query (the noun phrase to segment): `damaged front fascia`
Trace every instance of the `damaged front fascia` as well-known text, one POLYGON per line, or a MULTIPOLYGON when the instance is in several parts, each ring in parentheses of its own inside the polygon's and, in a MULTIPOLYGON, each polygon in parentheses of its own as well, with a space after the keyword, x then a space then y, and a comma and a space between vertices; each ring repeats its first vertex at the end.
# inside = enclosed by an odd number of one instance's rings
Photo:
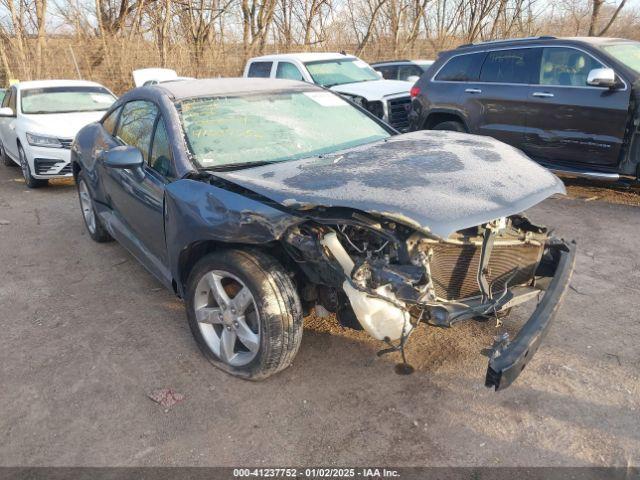
MULTIPOLYGON (((393 263, 374 258, 354 259, 355 266, 351 276, 346 279, 353 287, 376 297, 375 289, 383 285, 390 285, 401 301, 410 305, 420 305, 426 298, 438 304, 447 304, 427 294, 429 277, 428 264, 412 262, 411 240, 415 235, 433 242, 446 241, 415 227, 409 228, 406 221, 395 226, 396 218, 383 218, 345 208, 325 208, 316 206, 303 212, 285 207, 213 174, 203 173, 192 179, 183 179, 168 186, 166 203, 167 219, 176 219, 176 223, 168 220, 166 230, 167 242, 180 247, 168 251, 181 251, 193 243, 210 240, 230 244, 234 243, 259 245, 271 242, 279 242, 312 283, 339 289, 345 279, 345 274, 320 244, 323 235, 341 225, 347 225, 367 230, 388 242, 397 258, 393 263), (404 230, 400 236, 398 230, 404 230)), ((523 215, 511 216, 513 226, 542 234, 546 229, 531 224, 523 215)), ((179 278, 179 258, 171 258, 171 262, 174 278, 179 278)), ((489 302, 481 302, 481 310, 487 310, 489 302)))

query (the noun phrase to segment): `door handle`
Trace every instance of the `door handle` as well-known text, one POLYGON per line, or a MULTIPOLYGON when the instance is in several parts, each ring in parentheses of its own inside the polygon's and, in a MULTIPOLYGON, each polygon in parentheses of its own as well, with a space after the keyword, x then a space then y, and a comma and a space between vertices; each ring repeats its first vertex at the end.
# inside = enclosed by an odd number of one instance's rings
POLYGON ((553 93, 543 92, 535 92, 531 95, 534 97, 549 98, 553 98, 554 96, 554 94, 553 93))
POLYGON ((481 89, 471 88, 467 88, 466 90, 465 88, 465 93, 474 94, 478 94, 482 93, 482 91, 481 89))

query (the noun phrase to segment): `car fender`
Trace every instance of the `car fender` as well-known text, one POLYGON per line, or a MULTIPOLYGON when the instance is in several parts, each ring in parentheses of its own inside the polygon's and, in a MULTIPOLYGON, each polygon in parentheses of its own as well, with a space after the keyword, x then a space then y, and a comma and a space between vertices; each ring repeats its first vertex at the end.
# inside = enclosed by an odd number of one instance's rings
POLYGON ((210 184, 204 181, 188 179, 180 179, 168 185, 165 191, 165 234, 169 264, 172 276, 176 281, 178 294, 183 295, 182 280, 186 273, 181 270, 181 257, 191 246, 203 242, 212 242, 224 244, 235 244, 258 245, 278 240, 288 227, 305 220, 302 216, 295 215, 275 206, 271 206, 261 201, 210 184))

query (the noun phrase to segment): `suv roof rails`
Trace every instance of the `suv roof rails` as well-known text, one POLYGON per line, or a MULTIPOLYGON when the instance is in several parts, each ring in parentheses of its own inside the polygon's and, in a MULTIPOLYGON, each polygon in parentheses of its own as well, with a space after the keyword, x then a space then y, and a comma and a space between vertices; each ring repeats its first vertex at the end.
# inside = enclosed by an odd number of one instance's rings
POLYGON ((532 37, 516 38, 508 39, 504 39, 492 40, 475 43, 469 43, 458 46, 457 48, 463 48, 478 45, 494 44, 498 43, 517 42, 535 40, 550 40, 558 38, 554 36, 534 36, 532 37))

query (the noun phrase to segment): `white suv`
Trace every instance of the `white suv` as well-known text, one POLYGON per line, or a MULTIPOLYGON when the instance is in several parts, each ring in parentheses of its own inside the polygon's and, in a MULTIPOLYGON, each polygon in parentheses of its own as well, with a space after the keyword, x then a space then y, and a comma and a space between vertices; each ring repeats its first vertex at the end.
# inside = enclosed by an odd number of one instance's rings
POLYGON ((17 164, 21 167, 26 184, 30 189, 46 185, 51 178, 72 176, 70 157, 71 144, 76 134, 83 126, 99 120, 116 99, 115 95, 103 86, 97 83, 77 80, 23 81, 11 87, 4 97, 0 111, 0 156, 6 166, 17 164))
POLYGON ((245 66, 244 77, 281 78, 309 82, 323 86, 339 93, 366 109, 398 130, 403 131, 408 128, 408 113, 411 102, 409 92, 413 84, 405 81, 385 80, 365 62, 354 56, 337 53, 296 53, 267 55, 250 59, 245 66))

